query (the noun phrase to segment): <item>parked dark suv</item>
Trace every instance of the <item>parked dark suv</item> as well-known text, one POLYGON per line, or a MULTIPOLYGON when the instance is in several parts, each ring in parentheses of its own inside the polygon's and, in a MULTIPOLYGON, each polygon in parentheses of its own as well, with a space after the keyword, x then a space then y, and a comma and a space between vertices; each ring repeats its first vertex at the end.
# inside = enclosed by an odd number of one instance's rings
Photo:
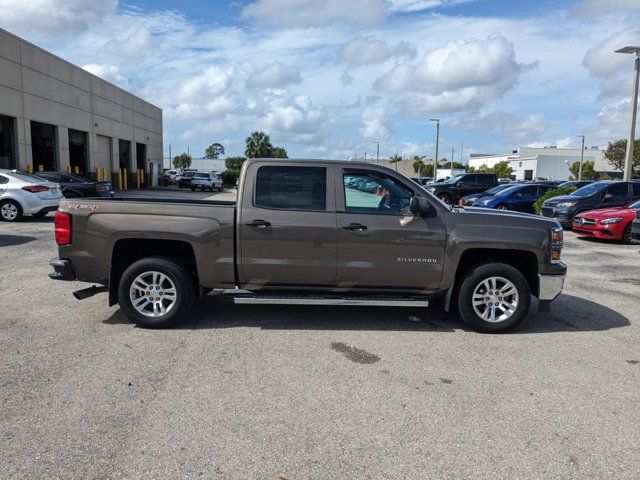
POLYGON ((461 198, 467 195, 483 192, 499 184, 495 174, 468 173, 454 176, 444 182, 433 185, 428 188, 428 191, 435 195, 443 201, 450 204, 454 203, 457 204, 461 198))
POLYGON ((632 180, 630 181, 602 181, 589 184, 569 194, 552 198, 544 202, 540 213, 547 217, 554 217, 566 228, 572 228, 574 216, 579 213, 589 210, 627 205, 640 198, 640 180, 632 180))
POLYGON ((65 198, 98 197, 111 197, 114 193, 112 190, 110 182, 100 182, 79 175, 62 172, 54 172, 49 171, 45 172, 34 172, 34 174, 46 180, 60 184, 61 190, 65 198))

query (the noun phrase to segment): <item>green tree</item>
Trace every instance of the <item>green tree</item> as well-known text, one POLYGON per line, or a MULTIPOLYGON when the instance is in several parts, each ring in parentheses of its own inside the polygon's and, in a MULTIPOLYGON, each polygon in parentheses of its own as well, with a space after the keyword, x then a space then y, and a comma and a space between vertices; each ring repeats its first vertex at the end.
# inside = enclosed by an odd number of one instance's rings
POLYGON ((567 195, 571 193, 577 189, 574 185, 570 187, 565 187, 553 189, 548 190, 545 194, 536 201, 533 205, 535 212, 539 215, 541 211, 542 205, 548 199, 563 195, 567 195))
POLYGON ((427 163, 422 165, 420 172, 420 177, 424 177, 433 178, 434 174, 434 164, 432 163, 427 163))
POLYGON ((415 154, 412 158, 413 161, 412 166, 415 174, 418 175, 421 171, 422 168, 425 164, 423 160, 426 157, 421 157, 415 154))
POLYGON ((225 150, 224 146, 219 143, 213 143, 206 149, 205 153, 205 157, 208 159, 217 159, 222 155, 224 155, 225 151, 225 150))
POLYGON ((192 161, 191 156, 186 153, 182 153, 178 155, 176 155, 173 159, 173 166, 176 168, 183 169, 181 170, 188 169, 191 165, 192 161))
POLYGON ((467 168, 467 172, 469 173, 473 173, 477 171, 476 170, 475 166, 468 166, 467 168))
POLYGON ((493 169, 490 168, 486 165, 488 164, 483 164, 475 171, 478 173, 493 173, 493 169))
MULTIPOLYGON (((585 161, 582 165, 582 171, 581 180, 595 180, 595 168, 594 170, 595 162, 593 161, 585 161)), ((580 161, 573 163, 570 167, 570 172, 571 170, 573 180, 577 180, 579 176, 580 161)))
POLYGON ((286 150, 282 147, 273 147, 272 150, 271 154, 271 158, 289 158, 286 150))
POLYGON ((513 172, 513 168, 510 166, 508 161, 502 161, 495 164, 492 170, 495 175, 499 178, 509 178, 513 172))
MULTIPOLYGON (((610 165, 620 171, 624 171, 624 166, 625 162, 627 141, 623 139, 612 142, 609 142, 607 148, 604 152, 604 156, 610 165)), ((635 178, 640 176, 640 138, 634 141, 634 147, 632 171, 632 177, 635 178)))
POLYGON ((403 157, 397 154, 391 156, 389 160, 390 163, 395 164, 403 160, 403 157))
POLYGON ((266 133, 259 131, 254 131, 245 141, 246 144, 245 153, 246 158, 270 158, 272 155, 273 146, 270 142, 270 138, 266 133))
POLYGON ((227 169, 227 170, 231 170, 240 171, 242 164, 246 161, 246 157, 228 157, 225 161, 225 165, 227 169))

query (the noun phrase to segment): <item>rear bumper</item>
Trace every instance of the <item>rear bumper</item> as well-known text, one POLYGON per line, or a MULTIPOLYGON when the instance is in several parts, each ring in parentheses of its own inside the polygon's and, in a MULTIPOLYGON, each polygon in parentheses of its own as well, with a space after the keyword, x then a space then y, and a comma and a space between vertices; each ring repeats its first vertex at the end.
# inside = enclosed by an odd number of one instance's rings
POLYGON ((54 271, 55 272, 49 273, 49 278, 57 280, 70 281, 76 280, 76 277, 70 262, 69 260, 54 258, 49 261, 49 265, 53 267, 54 271))
POLYGON ((538 298, 542 301, 553 301, 562 291, 566 275, 567 274, 555 275, 546 275, 538 274, 539 282, 539 291, 538 298))

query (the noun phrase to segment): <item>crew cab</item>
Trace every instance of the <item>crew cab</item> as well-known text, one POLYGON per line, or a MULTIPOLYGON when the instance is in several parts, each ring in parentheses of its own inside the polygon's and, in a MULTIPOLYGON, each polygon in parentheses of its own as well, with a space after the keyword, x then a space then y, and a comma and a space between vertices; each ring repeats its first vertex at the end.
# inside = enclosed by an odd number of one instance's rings
POLYGON ((454 176, 441 183, 437 183, 427 188, 429 192, 438 197, 441 201, 451 204, 458 204, 463 197, 472 194, 483 192, 498 185, 498 180, 495 174, 475 173, 468 173, 454 176))
POLYGON ((55 234, 60 257, 51 260, 51 278, 99 284, 73 293, 78 299, 108 290, 110 306, 117 303, 132 322, 144 327, 165 327, 186 318, 194 299, 213 290, 243 304, 367 305, 424 307, 440 299, 447 310, 455 310, 467 324, 480 331, 498 332, 512 327, 527 317, 532 295, 538 297, 542 311, 561 293, 567 267, 560 260, 564 232, 556 220, 537 216, 447 205, 401 174, 383 166, 368 163, 307 160, 249 159, 242 166, 237 201, 179 200, 160 198, 64 200, 55 216, 55 234), (375 183, 376 188, 361 190, 359 185, 375 183))

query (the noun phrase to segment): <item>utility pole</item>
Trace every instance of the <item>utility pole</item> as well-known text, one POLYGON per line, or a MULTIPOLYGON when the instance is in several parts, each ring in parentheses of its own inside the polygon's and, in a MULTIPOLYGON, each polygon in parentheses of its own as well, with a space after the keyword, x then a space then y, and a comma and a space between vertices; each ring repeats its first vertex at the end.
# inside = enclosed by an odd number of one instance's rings
POLYGON ((584 155, 585 135, 578 135, 579 138, 580 136, 582 140, 581 145, 581 150, 579 167, 578 178, 579 182, 581 180, 583 163, 584 155))
POLYGON ((380 143, 381 142, 377 141, 375 142, 377 146, 376 153, 376 164, 380 163, 379 162, 379 149, 380 143))
POLYGON ((436 122, 436 138, 435 151, 434 172, 434 182, 438 181, 437 180, 438 159, 439 137, 439 130, 440 120, 439 118, 437 119, 430 119, 430 121, 435 122, 436 122))
POLYGON ((454 156, 455 149, 453 146, 451 149, 451 154, 450 169, 453 170, 453 166, 454 156))
POLYGON ((171 150, 172 146, 170 142, 169 144, 169 168, 173 167, 172 166, 172 157, 171 150))
POLYGON ((623 180, 629 180, 632 178, 633 168, 633 161, 635 134, 635 128, 637 112, 639 82, 640 70, 640 46, 627 46, 615 51, 616 53, 635 54, 634 74, 632 95, 631 104, 631 114, 628 138, 627 139, 627 145, 623 180))

